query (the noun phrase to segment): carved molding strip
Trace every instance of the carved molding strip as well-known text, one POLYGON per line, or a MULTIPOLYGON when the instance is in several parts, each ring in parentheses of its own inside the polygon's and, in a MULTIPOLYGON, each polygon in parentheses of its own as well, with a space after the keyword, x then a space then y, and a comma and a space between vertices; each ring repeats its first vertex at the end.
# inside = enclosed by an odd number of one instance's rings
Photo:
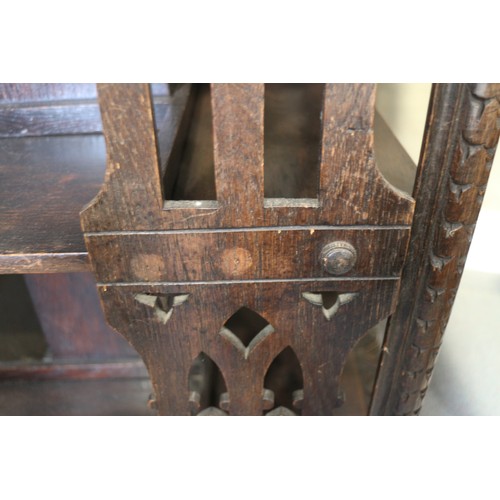
MULTIPOLYGON (((458 288, 486 186, 500 132, 500 85, 485 84, 467 85, 463 84, 457 94, 455 121, 459 123, 458 130, 453 130, 453 121, 446 142, 445 172, 441 174, 443 191, 435 195, 436 209, 416 207, 416 219, 421 225, 423 216, 429 217, 429 230, 423 237, 416 226, 412 230, 409 261, 407 267, 411 267, 412 252, 416 255, 423 247, 426 257, 417 270, 413 269, 413 273, 418 274, 418 279, 405 269, 403 273, 403 290, 400 302, 386 340, 384 363, 393 364, 399 360, 392 358, 390 352, 403 351, 400 367, 394 370, 391 383, 381 377, 377 384, 380 392, 384 392, 384 384, 389 384, 389 395, 384 412, 405 415, 418 415, 428 387, 435 362, 458 288), (406 347, 402 350, 394 339, 398 336, 406 339, 406 347)), ((421 168, 439 168, 438 159, 432 157, 433 138, 432 129, 429 134, 426 154, 421 168)), ((379 395, 371 413, 377 413, 383 405, 383 396, 379 395)), ((436 137, 435 144, 442 145, 436 137)), ((425 182, 421 181, 423 191, 425 182)))

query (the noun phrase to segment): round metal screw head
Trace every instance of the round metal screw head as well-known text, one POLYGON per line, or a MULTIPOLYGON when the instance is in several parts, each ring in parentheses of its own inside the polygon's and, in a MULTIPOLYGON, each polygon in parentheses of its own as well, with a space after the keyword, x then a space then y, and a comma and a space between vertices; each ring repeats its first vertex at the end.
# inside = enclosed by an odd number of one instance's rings
POLYGON ((342 275, 348 272, 353 268, 357 258, 357 254, 355 248, 350 243, 343 241, 338 241, 326 245, 322 250, 320 256, 320 260, 325 271, 333 275, 342 275))

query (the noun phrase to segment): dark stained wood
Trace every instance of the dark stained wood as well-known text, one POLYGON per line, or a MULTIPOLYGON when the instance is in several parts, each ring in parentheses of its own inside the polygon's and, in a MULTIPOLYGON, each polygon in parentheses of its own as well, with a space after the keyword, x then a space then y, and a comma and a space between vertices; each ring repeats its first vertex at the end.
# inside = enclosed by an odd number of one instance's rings
POLYGON ((38 416, 62 415, 67 416, 91 415, 110 416, 146 416, 155 414, 147 408, 146 402, 151 391, 149 380, 142 378, 136 379, 112 380, 83 380, 57 381, 51 380, 27 382, 23 381, 0 382, 0 415, 21 416, 21 415, 38 416))
POLYGON ((90 273, 74 273, 70 274, 20 275, 0 275, 0 380, 74 379, 137 377, 147 376, 146 369, 134 350, 115 332, 105 324, 95 287, 95 281, 90 273))
MULTIPOLYGON (((343 404, 339 382, 348 355, 366 331, 394 312, 414 201, 407 195, 392 188, 380 175, 373 157, 373 87, 368 85, 348 86, 328 84, 325 95, 320 184, 317 200, 264 199, 263 131, 264 115, 264 86, 259 84, 212 84, 216 201, 163 200, 161 163, 158 157, 149 87, 142 85, 103 85, 98 87, 108 154, 107 179, 98 197, 81 213, 82 225, 107 319, 140 353, 151 376, 155 395, 153 404, 162 415, 217 414, 262 415, 265 410, 279 414, 332 415, 343 404), (273 396, 263 386, 266 373, 276 357, 290 346, 302 369, 303 395, 293 397, 296 408, 272 407, 273 396), (204 409, 202 399, 188 384, 192 365, 202 353, 213 362, 224 380, 224 391, 204 409), (318 257, 324 244, 342 239, 355 246, 359 257, 350 275, 340 277, 326 274, 318 257), (244 307, 265 323, 241 338, 232 318, 244 307)), ((171 123, 179 130, 181 113, 171 123)), ((247 321, 242 327, 253 328, 247 321)))
POLYGON ((2 83, 0 86, 0 101, 1 105, 13 104, 36 103, 44 103, 54 101, 65 101, 89 99, 96 99, 97 95, 95 84, 91 83, 84 84, 76 83, 41 83, 37 84, 15 83, 2 83))
POLYGON ((26 253, 6 254, 0 255, 0 272, 18 274, 41 273, 78 272, 89 271, 88 252, 73 252, 65 253, 56 251, 56 252, 35 253, 27 249, 26 253))
POLYGON ((25 279, 40 323, 49 348, 49 359, 54 363, 75 360, 82 362, 99 362, 121 361, 127 358, 136 358, 136 353, 121 337, 106 324, 103 315, 95 288, 95 281, 91 273, 59 273, 57 274, 40 274, 26 275, 25 279))
POLYGON ((276 283, 262 283, 207 285, 101 286, 100 290, 106 315, 112 326, 123 333, 142 356, 151 375, 160 414, 190 415, 188 376, 191 365, 200 352, 207 354, 217 365, 224 377, 230 397, 229 413, 233 415, 259 415, 263 413, 262 398, 263 382, 269 366, 277 355, 288 346, 292 347, 302 366, 304 382, 303 415, 331 415, 335 410, 339 379, 348 353, 363 334, 380 320, 390 315, 395 305, 394 299, 398 285, 398 280, 359 281, 350 282, 276 283), (263 317, 272 326, 245 347, 220 332, 227 321, 243 304, 263 317), (168 321, 164 323, 154 314, 154 310, 138 301, 135 296, 146 291, 151 294, 190 294, 182 305, 175 307, 168 321), (320 309, 303 298, 302 293, 328 291, 357 294, 353 300, 343 305, 331 320, 327 320, 320 309), (355 311, 363 311, 361 318, 355 311))
POLYGON ((321 119, 324 97, 325 84, 265 84, 264 135, 264 167, 265 198, 286 198, 313 199, 318 197, 322 123, 321 119))
MULTIPOLYGON (((98 226, 100 230, 116 229, 117 223, 135 229, 148 228, 152 217, 163 207, 163 198, 161 176, 150 90, 148 84, 100 84, 98 86, 107 155, 106 182, 98 195, 82 214, 82 223, 87 231, 92 230, 92 223, 97 224, 97 218, 92 214, 105 211, 106 215, 100 218, 98 226), (131 179, 129 183, 122 180, 131 179)), ((172 119, 180 123, 180 116, 172 119)), ((171 134, 175 137, 176 129, 171 134)))
MULTIPOLYGON (((49 273, 85 271, 89 269, 86 250, 80 226, 79 212, 98 192, 102 184, 106 164, 104 138, 98 135, 75 135, 71 136, 10 138, 0 139, 0 234, 0 273, 49 273)), ((166 139, 159 144, 169 148, 168 134, 172 132, 169 117, 176 116, 185 104, 185 86, 181 86, 173 97, 157 104, 155 110, 160 136, 166 139)), ((5 115, 0 106, 0 117, 5 115)), ((55 121, 57 126, 61 126, 61 121, 55 121)))
POLYGON ((100 133, 102 129, 98 104, 94 101, 82 101, 78 102, 70 101, 69 102, 37 104, 29 107, 16 105, 5 107, 0 106, 0 138, 25 137, 47 135, 78 134, 87 134, 100 133))
POLYGON ((47 349, 47 344, 45 340, 23 277, 19 275, 0 275, 0 363, 11 362, 28 362, 41 361, 45 356, 47 349))
MULTIPOLYGON (((102 181, 105 160, 104 146, 101 138, 96 136, 33 138, 0 140, 0 228, 3 237, 0 243, 0 272, 36 273, 47 272, 82 271, 88 269, 87 254, 81 234, 77 213, 98 191, 102 181)), ((170 105, 164 115, 158 116, 156 125, 160 128, 158 143, 166 158, 172 144, 178 118, 185 106, 187 86, 182 85, 177 89, 170 105)), ((69 100, 69 96, 79 96, 73 88, 44 88, 26 86, 3 93, 12 102, 30 99, 36 102, 44 102, 47 96, 55 96, 62 100, 69 100)), ((290 213, 297 215, 297 208, 276 208, 268 211, 277 214, 273 218, 279 225, 285 222, 290 213)), ((189 208, 188 212, 195 216, 185 222, 186 227, 200 217, 200 211, 189 208)), ((397 151, 397 148, 380 147, 381 151, 397 151)), ((297 216, 297 223, 304 223, 303 217, 297 216)), ((80 97, 90 96, 88 88, 80 97)), ((311 209, 305 208, 304 212, 314 213, 311 209)), ((404 165, 404 161, 397 160, 397 164, 404 165)), ((184 213, 181 209, 181 222, 184 213)), ((315 217, 309 217, 314 222, 315 217)))
POLYGON ((322 248, 332 241, 349 241, 356 249, 358 257, 352 270, 346 273, 343 278, 367 277, 372 278, 381 277, 398 278, 404 261, 408 239, 408 230, 403 227, 368 227, 361 229, 322 226, 306 227, 279 227, 260 230, 205 231, 150 233, 93 233, 87 235, 88 249, 92 254, 101 256, 94 262, 94 269, 102 283, 125 282, 181 282, 214 280, 323 279, 333 279, 324 269, 319 258, 322 248), (119 260, 120 267, 115 266, 119 260))
MULTIPOLYGON (((77 380, 52 380, 28 381, 24 380, 0 382, 0 415, 24 416, 41 415, 75 415, 148 416, 156 414, 154 409, 148 409, 147 402, 152 390, 149 380, 144 377, 130 378, 126 377, 118 380, 103 379, 77 380)), ((345 415, 363 415, 363 404, 358 399, 346 398, 346 403, 342 408, 338 409, 336 414, 345 415)), ((350 378, 345 382, 350 385, 345 387, 348 394, 357 393, 358 389, 354 386, 358 381, 354 378, 350 378)))
MULTIPOLYGON (((103 300, 114 299, 113 318, 146 360, 156 385, 157 401, 150 403, 164 414, 192 412, 193 398, 182 399, 182 392, 190 390, 183 373, 191 367, 193 354, 209 353, 225 381, 220 398, 198 413, 209 414, 337 414, 342 410, 340 378, 349 352, 368 328, 392 312, 399 285, 398 277, 406 248, 413 200, 389 187, 380 176, 373 159, 373 88, 356 86, 355 95, 340 99, 347 87, 329 84, 325 97, 326 120, 323 129, 321 193, 308 199, 264 198, 264 85, 255 84, 214 84, 212 93, 216 194, 207 204, 184 199, 178 192, 170 201, 168 178, 182 149, 189 118, 189 86, 179 85, 163 102, 153 101, 149 85, 101 85, 100 96, 107 143, 108 173, 104 187, 81 220, 100 223, 87 236, 87 242, 96 241, 94 269, 104 283, 100 288, 103 300), (263 381, 274 359, 289 348, 297 353, 303 371, 302 386, 286 404, 270 390, 264 390, 263 381), (327 276, 318 258, 321 248, 332 239, 350 240, 360 253, 355 268, 343 278, 327 276), (367 179, 377 186, 372 202, 382 213, 376 223, 361 210, 347 211, 339 193, 355 178, 358 190, 365 192, 367 179), (245 304, 274 321, 243 345, 238 338, 236 324, 226 320, 245 304), (330 154, 352 129, 341 117, 361 117, 363 132, 354 136, 346 162, 355 175, 349 176, 345 166, 330 164, 330 154), (181 344, 175 338, 166 342, 155 334, 156 322, 161 328, 189 329, 181 344), (122 310, 132 300, 134 318, 124 329, 122 310), (325 316, 327 296, 333 295, 345 298, 325 316), (193 319, 180 315, 194 299, 198 306, 193 319), (342 174, 333 186, 326 182, 333 168, 342 174), (324 296, 323 309, 305 296, 324 296), (170 392, 176 380, 185 380, 182 391, 170 392), (162 272, 166 256, 176 265, 162 272), (351 318, 359 309, 367 312, 355 322, 351 318), (179 361, 165 365, 165 361, 176 352, 179 361), (166 280, 190 282, 186 284, 166 284, 166 280), (328 338, 328 348, 321 348, 323 338, 328 338), (183 234, 188 227, 202 230, 183 234), (386 209, 388 205, 399 207, 393 212, 386 209), (281 294, 286 306, 275 299, 281 294), (154 233, 137 234, 137 229, 154 233), (185 293, 179 287, 192 287, 185 293), (208 282, 197 286, 192 281, 208 282)), ((55 360, 67 361, 72 357, 103 361, 99 363, 35 363, 27 369, 18 363, 0 366, 0 375, 33 378, 127 376, 139 374, 142 364, 119 360, 128 352, 106 331, 98 317, 94 297, 82 292, 87 285, 77 276, 30 277, 29 282, 55 360), (74 324, 79 325, 79 335, 69 335, 74 324)), ((82 270, 86 261, 85 251, 61 248, 68 243, 66 228, 48 223, 66 221, 62 215, 74 199, 88 169, 80 161, 84 156, 72 143, 67 150, 74 158, 61 157, 61 140, 37 143, 54 152, 34 174, 34 188, 24 190, 22 203, 6 206, 8 228, 18 236, 10 239, 1 260, 10 272, 82 270), (79 175, 66 180, 72 189, 58 185, 67 165, 73 162, 79 175), (48 200, 57 200, 58 210, 35 203, 49 193, 48 200), (20 226, 27 228, 24 239, 20 226)), ((8 135, 30 135, 92 132, 99 131, 91 87, 75 101, 69 89, 47 88, 30 97, 23 88, 12 89, 2 115, 8 135), (59 100, 46 99, 53 92, 59 100)), ((173 191, 192 181, 193 172, 181 165, 172 178, 173 191)), ((25 137, 17 144, 24 148, 31 143, 25 137)), ((273 164, 275 174, 287 164, 273 164)), ((21 159, 20 167, 37 161, 21 159)))
MULTIPOLYGON (((266 204, 270 205, 284 202, 268 198, 308 199, 311 204, 317 197, 319 182, 319 169, 321 137, 321 115, 325 84, 265 84, 264 151, 265 164, 264 175, 266 204)), ((177 144, 170 154, 169 167, 165 176, 165 195, 167 200, 216 200, 214 172, 212 117, 209 84, 196 84, 190 97, 191 101, 182 118, 183 122, 176 137, 177 144)), ((408 194, 412 193, 416 170, 416 166, 380 115, 375 112, 374 127, 374 147, 377 167, 390 184, 408 194)), ((169 145, 167 132, 158 135, 162 168, 166 161, 169 145)), ((186 92, 187 87, 180 87, 180 91, 186 92)), ((164 126, 165 132, 170 129, 164 126)))
MULTIPOLYGON (((99 96, 107 147, 107 174, 100 193, 80 216, 107 320, 142 354, 156 392, 149 405, 161 414, 200 415, 334 415, 349 413, 355 400, 358 413, 365 413, 373 372, 366 378, 366 357, 351 365, 365 332, 391 315, 370 410, 372 414, 418 414, 459 283, 499 134, 499 85, 490 84, 458 84, 434 86, 423 151, 413 194, 418 202, 414 219, 411 193, 415 172, 412 162, 374 109, 374 86, 366 84, 325 84, 318 174, 311 154, 288 181, 283 180, 294 148, 265 158, 265 87, 261 84, 212 84, 210 103, 207 92, 197 101, 188 84, 156 90, 145 84, 100 85, 99 96), (318 259, 325 244, 341 240, 353 245, 358 256, 351 272, 331 277, 318 259), (196 360, 211 359, 212 367, 199 372, 202 384, 189 385, 196 360), (294 384, 278 385, 278 377, 294 371, 294 384), (199 188, 213 174, 216 189, 199 188), (311 171, 303 191, 288 186, 300 186, 308 167, 311 171), (211 157, 210 119, 213 123, 213 163, 211 157), (283 359, 297 359, 292 370, 283 359), (352 387, 344 403, 344 387, 352 387), (189 147, 192 134, 199 138, 189 147)), ((0 139, 0 272, 54 272, 84 270, 88 262, 76 212, 98 192, 104 175, 104 147, 99 136, 0 139)), ((144 375, 142 363, 122 359, 132 352, 101 324, 94 295, 83 294, 76 275, 29 278, 49 343, 55 346, 55 363, 37 362, 24 371, 21 362, 0 364, 0 377, 92 377, 144 375), (67 297, 41 305, 41 298, 55 298, 52 280, 67 297), (76 323, 81 334, 67 341, 65 335, 76 323), (87 363, 67 362, 72 356, 87 359, 87 363)), ((0 97, 0 112, 8 134, 80 133, 97 117, 92 88, 51 87, 32 89, 10 86, 0 97), (24 121, 34 123, 24 132, 24 121)), ((286 98, 271 91, 267 98, 286 98)))
POLYGON ((395 190, 385 182, 376 166, 374 154, 374 135, 373 126, 375 111, 375 85, 359 84, 326 84, 325 104, 323 112, 323 141, 320 171, 320 199, 324 213, 335 213, 339 224, 349 222, 368 223, 374 221, 378 224, 394 224, 409 223, 413 211, 413 201, 409 196, 395 190))
MULTIPOLYGON (((3 83, 0 87, 0 137, 21 137, 69 134, 78 134, 99 133, 103 130, 97 99, 96 84, 27 84, 19 83, 15 84, 3 83)), ((160 117, 165 111, 165 105, 168 101, 169 92, 166 84, 152 84, 155 99, 156 111, 160 117)))
POLYGON ((0 247, 0 273, 30 273, 72 271, 86 270, 86 252, 79 222, 78 214, 82 207, 96 195, 104 179, 105 157, 103 138, 98 136, 69 136, 65 137, 43 137, 19 139, 0 139, 0 247))
POLYGON ((212 86, 212 103, 214 119, 214 153, 217 200, 222 209, 230 208, 225 218, 230 226, 241 227, 251 226, 263 216, 264 180, 264 84, 217 84, 212 86), (236 190, 234 186, 245 186, 245 189, 236 190))
MULTIPOLYGON (((45 362, 23 362, 9 362, 0 364, 0 380, 87 380, 111 378, 117 379, 128 378, 143 378, 147 376, 147 372, 142 360, 130 360, 121 361, 90 363, 77 360, 73 363, 61 363, 49 361, 45 362)), ((98 343, 94 348, 98 349, 98 343)))
MULTIPOLYGON (((348 169, 342 162, 332 163, 331 156, 343 126, 352 128, 348 122, 335 122, 332 117, 337 115, 335 105, 343 109, 343 116, 349 116, 349 109, 373 106, 373 91, 360 91, 351 102, 349 92, 344 96, 342 85, 330 87, 324 98, 326 112, 323 136, 324 149, 322 162, 325 173, 330 168, 340 168, 341 176, 330 180, 327 173, 323 178, 320 200, 269 199, 263 201, 263 131, 256 121, 263 119, 264 87, 215 84, 213 98, 217 195, 219 201, 167 201, 163 206, 160 163, 158 159, 150 93, 148 86, 118 85, 103 86, 100 94, 105 134, 108 138, 108 178, 99 196, 81 217, 87 231, 151 231, 177 229, 218 228, 299 225, 408 225, 411 221, 413 201, 410 197, 391 188, 379 173, 373 158, 373 110, 360 113, 363 130, 349 131, 350 142, 340 146, 356 170, 356 175, 348 175, 348 169), (224 155, 234 155, 244 144, 248 154, 242 154, 237 164, 223 160, 224 155), (234 196, 228 188, 234 189, 234 181, 248 186, 245 195, 234 196), (246 121, 246 126, 233 124, 225 113, 236 113, 240 120, 246 121), (350 190, 351 194, 336 193, 335 189, 350 190), (128 154, 121 144, 127 144, 133 154, 128 154), (248 112, 239 111, 246 106, 240 103, 248 103, 248 112), (352 194, 366 192, 365 198, 352 194), (336 98, 341 104, 333 104, 336 98), (127 127, 119 126, 126 121, 127 127), (142 200, 150 200, 146 205, 142 200), (354 209, 357 202, 360 208, 354 209)), ((179 127, 180 118, 171 117, 172 127, 179 127)))
MULTIPOLYGON (((103 131, 98 102, 76 101, 70 102, 51 102, 44 104, 38 104, 34 107, 18 106, 0 107, 0 138, 28 137, 91 134, 99 134, 103 131)), ((168 98, 155 98, 154 110, 161 127, 171 105, 172 99, 168 98)))
POLYGON ((459 285, 478 214, 480 209, 500 132, 500 84, 437 84, 433 88, 427 126, 414 194, 417 204, 410 243, 409 255, 403 272, 401 293, 397 310, 391 319, 385 343, 383 356, 371 410, 371 414, 404 415, 418 414, 429 383, 435 361, 459 285))
MULTIPOLYGON (((321 137, 321 115, 325 84, 265 84, 264 152, 265 162, 264 176, 266 204, 270 205, 284 203, 273 198, 288 198, 287 203, 291 203, 290 198, 312 203, 317 199, 321 137)), ((165 195, 167 200, 216 200, 214 172, 212 117, 209 85, 196 84, 190 97, 191 101, 182 118, 183 122, 176 137, 176 144, 169 157, 169 168, 165 176, 165 195)), ((374 115, 374 145, 376 165, 390 184, 408 194, 412 193, 416 170, 416 166, 378 112, 374 115)), ((162 168, 166 161, 169 145, 167 132, 158 135, 162 168)), ((181 91, 186 92, 187 88, 181 87, 181 91)), ((164 126, 165 132, 170 129, 164 126)))

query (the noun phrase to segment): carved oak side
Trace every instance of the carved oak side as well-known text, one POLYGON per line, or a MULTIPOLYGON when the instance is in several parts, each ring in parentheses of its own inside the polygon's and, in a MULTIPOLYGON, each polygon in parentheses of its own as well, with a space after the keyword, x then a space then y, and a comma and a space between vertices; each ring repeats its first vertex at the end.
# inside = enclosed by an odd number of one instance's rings
MULTIPOLYGON (((414 203, 410 197, 391 188, 379 173, 373 154, 374 86, 362 84, 328 84, 325 94, 320 181, 317 203, 305 206, 284 198, 277 204, 265 203, 263 189, 263 86, 258 84, 212 84, 216 200, 211 200, 208 206, 200 201, 163 202, 161 189, 163 172, 158 157, 149 89, 143 85, 99 86, 99 94, 108 154, 107 178, 99 196, 81 215, 85 239, 108 322, 134 346, 146 363, 157 396, 154 405, 162 415, 214 414, 259 415, 270 409, 272 414, 289 414, 290 409, 271 408, 272 397, 263 385, 270 366, 285 348, 294 351, 303 372, 303 385, 294 396, 295 408, 305 415, 330 415, 338 403, 339 379, 349 352, 368 329, 394 311, 401 269, 405 257, 414 203), (202 396, 188 384, 191 368, 201 358, 219 370, 227 386, 218 399, 212 397, 209 408, 201 408, 202 396), (320 261, 321 249, 333 241, 340 241, 356 247, 357 257, 352 267, 340 276, 332 276, 320 261), (248 344, 240 340, 225 324, 240 308, 248 308, 269 322, 248 344)), ((172 110, 171 127, 180 126, 182 113, 172 110)))

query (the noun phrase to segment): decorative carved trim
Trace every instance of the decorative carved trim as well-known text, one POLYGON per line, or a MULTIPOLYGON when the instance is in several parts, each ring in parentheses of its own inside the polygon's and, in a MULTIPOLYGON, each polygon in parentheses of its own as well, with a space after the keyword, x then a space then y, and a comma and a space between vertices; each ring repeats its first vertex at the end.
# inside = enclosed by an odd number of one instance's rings
POLYGON ((189 298, 189 294, 170 294, 172 295, 164 294, 158 294, 140 293, 135 295, 135 299, 136 301, 153 309, 154 315, 157 320, 163 324, 166 324, 171 317, 174 307, 177 307, 181 305, 189 298))
POLYGON ((415 197, 418 201, 410 244, 410 254, 404 271, 401 299, 387 334, 383 363, 390 369, 381 368, 372 413, 416 415, 420 412, 423 398, 427 390, 435 362, 458 288, 486 186, 500 132, 500 85, 462 85, 435 86, 435 105, 441 107, 428 129, 422 158, 420 183, 416 186, 415 197), (435 190, 429 208, 423 205, 427 202, 420 195, 425 188, 435 190), (445 137, 436 129, 443 128, 446 116, 453 119, 446 123, 449 128, 445 137), (445 103, 451 101, 445 92, 456 92, 456 100, 447 108, 445 103), (435 170, 441 168, 438 147, 444 151, 442 173, 435 170), (423 254, 423 260, 415 266, 419 253, 423 254), (407 344, 402 350, 397 337, 407 344), (431 186, 437 174, 439 183, 431 186), (388 397, 384 403, 384 391, 388 397), (421 230, 427 223, 429 228, 421 230))
POLYGON ((217 407, 230 415, 261 415, 282 405, 301 415, 331 415, 338 404, 339 380, 348 355, 361 336, 376 323, 393 312, 399 283, 394 280, 353 280, 345 282, 323 282, 315 287, 303 282, 188 285, 151 285, 149 294, 155 296, 189 295, 189 299, 174 311, 166 325, 157 320, 151 308, 137 301, 136 296, 144 293, 145 285, 99 286, 104 309, 112 327, 120 331, 142 356, 152 380, 154 395, 150 404, 161 415, 196 415, 210 407, 217 407), (325 319, 319 307, 314 307, 301 297, 307 291, 316 292, 356 293, 355 299, 343 305, 329 322, 325 319), (272 383, 287 373, 280 369, 290 364, 277 366, 273 362, 289 347, 294 351, 302 376, 301 382, 285 387, 272 383), (208 367, 206 379, 215 391, 205 391, 201 376, 193 380, 198 373, 191 370, 201 352, 211 360, 218 370, 208 367), (247 357, 220 333, 222 324, 235 333, 241 325, 250 334, 239 341, 249 349, 247 357), (249 325, 249 311, 239 326, 229 321, 242 304, 261 319, 249 325), (260 339, 259 333, 272 325, 277 331, 260 339))
POLYGON ((313 305, 320 306, 325 317, 329 322, 337 312, 341 306, 350 302, 354 299, 357 294, 355 293, 349 293, 323 292, 315 293, 305 292, 301 294, 303 298, 313 305))
POLYGON ((263 341, 266 337, 274 332, 272 325, 268 325, 258 333, 247 346, 230 330, 224 327, 220 330, 219 334, 230 342, 242 354, 245 359, 248 359, 249 356, 254 347, 263 341))
POLYGON ((234 313, 226 322, 219 332, 220 335, 231 343, 243 356, 246 361, 255 347, 261 343, 264 339, 275 331, 273 326, 267 322, 264 318, 254 311, 244 307, 234 313), (239 330, 233 332, 229 326, 232 322, 240 323, 239 330), (241 325, 243 325, 245 331, 241 331, 241 325), (259 327, 264 324, 262 328, 259 327))

